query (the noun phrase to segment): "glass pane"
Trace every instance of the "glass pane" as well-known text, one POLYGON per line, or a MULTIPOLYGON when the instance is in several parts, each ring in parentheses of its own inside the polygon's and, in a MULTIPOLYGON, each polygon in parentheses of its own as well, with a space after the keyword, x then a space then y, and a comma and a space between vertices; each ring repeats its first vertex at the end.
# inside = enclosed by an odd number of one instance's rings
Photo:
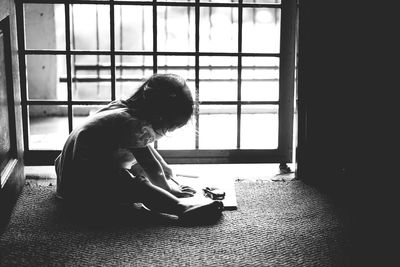
POLYGON ((243 3, 250 3, 265 4, 280 4, 281 2, 281 0, 243 0, 243 3))
POLYGON ((117 80, 116 87, 116 99, 125 99, 129 97, 136 91, 146 78, 150 77, 153 73, 153 56, 134 56, 123 55, 119 56, 116 56, 116 76, 117 80))
POLYGON ((161 149, 168 149, 172 150, 181 149, 195 149, 195 124, 194 120, 190 120, 186 125, 170 133, 169 133, 158 141, 158 148, 161 149))
POLYGON ((110 50, 110 13, 108 5, 77 4, 71 5, 71 45, 73 49, 82 50, 110 50))
POLYGON ((279 58, 261 57, 242 57, 242 79, 241 94, 242 100, 247 101, 275 101, 279 100, 279 58))
POLYGON ((200 79, 199 86, 199 95, 200 101, 233 101, 237 100, 237 57, 200 57, 200 71, 199 75, 200 79))
POLYGON ((240 149, 276 149, 278 146, 278 105, 243 105, 241 111, 241 140, 240 149))
POLYGON ((62 148, 68 136, 68 127, 67 106, 62 106, 36 105, 34 106, 28 106, 29 126, 29 150, 58 150, 62 148))
POLYGON ((25 44, 27 49, 65 49, 65 14, 64 5, 60 4, 24 4, 25 36, 25 44))
POLYGON ((205 2, 210 3, 208 2, 215 3, 238 3, 238 0, 200 0, 200 2, 205 2))
POLYGON ((200 105, 199 126, 199 149, 236 149, 237 137, 237 107, 234 105, 200 105))
POLYGON ((118 50, 150 51, 153 49, 153 35, 152 12, 152 6, 130 6, 124 5, 122 6, 115 6, 115 49, 118 50))
POLYGON ((195 0, 157 0, 157 2, 195 2, 195 0))
MULTIPOLYGON (((243 3, 254 4, 254 3, 261 4, 280 4, 281 2, 281 0, 243 0, 243 3)), ((238 0, 200 0, 200 2, 204 2, 219 3, 238 3, 238 0)))
POLYGON ((280 43, 280 25, 281 21, 280 14, 280 9, 270 8, 243 8, 243 27, 242 50, 243 52, 262 53, 279 53, 280 43))
POLYGON ((237 8, 219 7, 200 7, 200 52, 238 52, 238 13, 237 8))
POLYGON ((159 6, 157 9, 157 43, 159 51, 195 51, 195 21, 194 8, 192 7, 159 6))
POLYGON ((188 56, 158 56, 158 73, 173 73, 179 75, 185 79, 194 99, 195 99, 195 58, 188 56))
POLYGON ((67 100, 66 61, 65 55, 27 55, 26 58, 27 80, 27 91, 28 99, 43 100, 67 100))
POLYGON ((86 105, 82 106, 74 106, 73 109, 73 128, 75 128, 82 124, 88 117, 89 116, 93 114, 98 110, 104 106, 105 105, 86 105))
POLYGON ((73 100, 111 100, 111 75, 110 58, 109 56, 87 55, 76 55, 72 57, 72 96, 73 100))

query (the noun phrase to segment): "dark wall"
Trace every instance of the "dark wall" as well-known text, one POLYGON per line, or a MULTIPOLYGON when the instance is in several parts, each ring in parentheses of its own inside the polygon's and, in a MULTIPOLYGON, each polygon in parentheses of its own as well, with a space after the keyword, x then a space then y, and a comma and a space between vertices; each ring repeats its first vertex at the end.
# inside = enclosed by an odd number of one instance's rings
POLYGON ((396 108, 397 92, 399 87, 398 76, 398 61, 395 55, 398 49, 396 42, 399 22, 391 21, 398 17, 392 14, 395 9, 380 1, 381 5, 371 4, 367 1, 347 1, 342 5, 333 1, 300 0, 299 25, 298 79, 299 117, 298 176, 304 180, 327 188, 338 185, 342 189, 369 183, 373 180, 384 182, 384 178, 379 176, 392 166, 397 153, 394 146, 397 138, 392 130, 397 127, 396 108))
MULTIPOLYGON (((387 243, 384 239, 392 234, 386 232, 391 222, 389 218, 396 211, 390 209, 394 200, 390 199, 398 192, 392 192, 396 180, 397 138, 395 134, 398 123, 396 107, 399 73, 397 52, 399 48, 397 39, 399 22, 395 13, 396 8, 388 5, 387 1, 339 1, 299 0, 298 102, 299 114, 299 137, 297 155, 298 177, 304 181, 321 189, 331 195, 349 216, 352 233, 357 241, 359 260, 369 261, 369 256, 378 256, 387 243)), ((383 262, 388 259, 375 257, 383 262)))
POLYGON ((351 149, 347 146, 350 137, 343 134, 343 129, 348 127, 348 120, 344 120, 349 114, 349 94, 353 93, 350 84, 352 80, 347 67, 352 48, 348 41, 347 19, 343 17, 344 12, 337 8, 335 12, 331 6, 319 1, 305 1, 300 1, 299 24, 298 92, 299 96, 299 131, 298 158, 299 164, 298 174, 304 180, 317 183, 321 183, 341 175, 341 171, 346 167, 346 157, 343 151, 351 149), (321 173, 325 173, 325 177, 321 178, 321 173))
POLYGON ((380 5, 366 1, 347 1, 342 5, 334 1, 300 0, 299 9, 298 93, 299 121, 298 162, 298 175, 303 180, 334 191, 341 189, 356 197, 355 187, 371 185, 376 186, 389 180, 382 175, 395 172, 398 151, 396 129, 398 124, 397 113, 399 84, 398 37, 398 27, 400 23, 394 7, 389 6, 384 0, 380 5))

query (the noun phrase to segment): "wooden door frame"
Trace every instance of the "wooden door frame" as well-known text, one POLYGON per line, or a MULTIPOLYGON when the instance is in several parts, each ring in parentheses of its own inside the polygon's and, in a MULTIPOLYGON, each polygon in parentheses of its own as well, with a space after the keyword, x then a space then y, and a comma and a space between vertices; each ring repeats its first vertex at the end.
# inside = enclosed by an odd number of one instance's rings
POLYGON ((16 201, 23 187, 25 179, 24 172, 22 132, 22 117, 20 101, 20 90, 18 78, 19 74, 18 69, 18 60, 16 57, 16 44, 15 40, 16 34, 16 30, 15 16, 12 7, 8 12, 0 12, 0 30, 2 36, 4 59, 0 64, 4 64, 5 84, 5 98, 4 102, 8 107, 8 125, 9 129, 1 129, 9 131, 9 149, 0 170, 0 176, 1 180, 0 187, 0 233, 7 224, 16 201))

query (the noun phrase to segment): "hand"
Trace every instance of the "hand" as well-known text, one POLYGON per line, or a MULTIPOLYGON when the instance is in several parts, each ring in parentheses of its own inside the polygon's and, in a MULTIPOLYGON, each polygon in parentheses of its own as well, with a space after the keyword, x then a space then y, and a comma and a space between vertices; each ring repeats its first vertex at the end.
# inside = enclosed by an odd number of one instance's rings
POLYGON ((196 192, 197 191, 192 188, 193 187, 180 185, 174 182, 169 182, 170 188, 171 189, 170 192, 174 195, 179 198, 193 197, 196 192))
POLYGON ((193 194, 193 196, 196 192, 197 191, 193 188, 189 186, 185 185, 180 185, 181 190, 185 192, 189 192, 193 194))
POLYGON ((171 188, 171 191, 170 192, 175 196, 179 198, 183 198, 192 197, 194 196, 194 193, 191 191, 189 191, 185 189, 177 188, 179 189, 175 188, 171 188))

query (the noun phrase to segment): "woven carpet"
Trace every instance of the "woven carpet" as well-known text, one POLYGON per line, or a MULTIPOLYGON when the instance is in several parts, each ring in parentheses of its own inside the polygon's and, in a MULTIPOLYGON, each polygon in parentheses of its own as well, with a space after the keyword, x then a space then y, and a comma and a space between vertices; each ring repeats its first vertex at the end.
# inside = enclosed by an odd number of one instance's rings
POLYGON ((184 226, 171 217, 132 211, 133 216, 113 218, 112 223, 96 225, 85 223, 80 223, 65 216, 54 196, 55 186, 26 186, 17 203, 9 224, 0 238, 0 266, 349 266, 350 245, 340 212, 325 195, 297 180, 289 182, 253 182, 239 181, 235 183, 238 205, 238 209, 234 211, 224 211, 221 219, 215 224, 184 226))

